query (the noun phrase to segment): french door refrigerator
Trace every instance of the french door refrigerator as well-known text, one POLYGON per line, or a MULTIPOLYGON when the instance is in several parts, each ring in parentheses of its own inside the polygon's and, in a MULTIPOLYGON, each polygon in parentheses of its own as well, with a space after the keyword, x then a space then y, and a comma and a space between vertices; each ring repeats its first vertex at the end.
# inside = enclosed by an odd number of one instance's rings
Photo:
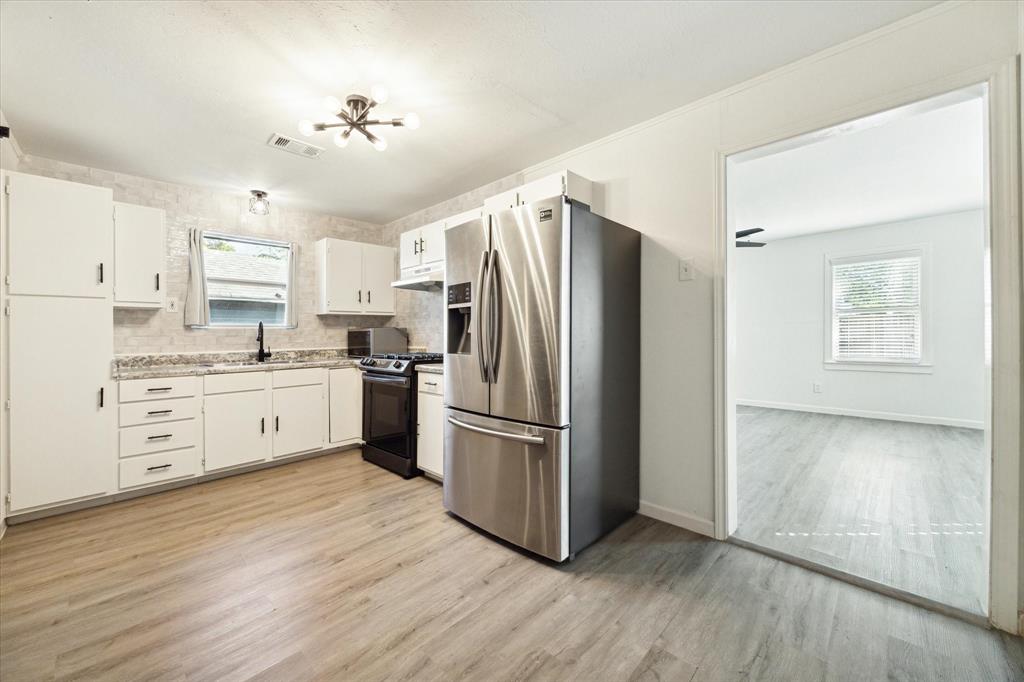
POLYGON ((560 196, 512 208, 446 230, 444 505, 451 513, 498 537, 555 561, 564 561, 630 517, 639 506, 640 234, 591 212, 587 206, 560 196))

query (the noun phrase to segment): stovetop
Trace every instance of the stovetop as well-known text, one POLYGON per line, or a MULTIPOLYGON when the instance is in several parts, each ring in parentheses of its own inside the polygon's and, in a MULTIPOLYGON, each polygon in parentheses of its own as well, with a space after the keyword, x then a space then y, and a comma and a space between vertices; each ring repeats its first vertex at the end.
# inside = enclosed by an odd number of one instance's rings
POLYGON ((360 369, 376 373, 411 375, 414 367, 418 364, 442 362, 444 355, 437 353, 390 353, 388 354, 376 354, 370 357, 364 357, 359 362, 360 369))

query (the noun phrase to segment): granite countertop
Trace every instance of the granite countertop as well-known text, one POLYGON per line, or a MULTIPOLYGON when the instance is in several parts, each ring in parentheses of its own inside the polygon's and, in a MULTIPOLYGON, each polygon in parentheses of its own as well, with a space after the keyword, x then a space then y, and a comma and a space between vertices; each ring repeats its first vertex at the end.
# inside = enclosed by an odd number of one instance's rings
POLYGON ((444 367, 443 363, 432 363, 428 364, 424 364, 416 365, 415 371, 423 373, 436 374, 442 375, 444 372, 444 367))
POLYGON ((256 361, 254 352, 197 353, 134 355, 121 355, 114 358, 111 376, 116 380, 144 379, 244 372, 267 371, 309 368, 335 368, 358 367, 358 360, 348 357, 345 349, 311 349, 301 350, 274 351, 270 359, 261 364, 256 361))

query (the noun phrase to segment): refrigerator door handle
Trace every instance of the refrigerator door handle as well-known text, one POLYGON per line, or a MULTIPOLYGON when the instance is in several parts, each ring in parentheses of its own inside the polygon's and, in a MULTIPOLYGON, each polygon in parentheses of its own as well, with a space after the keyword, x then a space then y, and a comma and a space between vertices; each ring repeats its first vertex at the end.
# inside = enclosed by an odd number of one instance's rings
POLYGON ((502 312, 500 290, 500 284, 498 268, 498 250, 492 250, 488 270, 489 281, 488 300, 490 311, 490 326, 488 330, 490 375, 492 383, 497 383, 501 346, 502 324, 502 312))
POLYGON ((479 299, 477 303, 476 319, 475 323, 478 351, 478 359, 482 383, 487 383, 489 375, 485 354, 486 345, 484 341, 483 330, 484 330, 483 317, 487 309, 486 282, 488 253, 485 249, 481 254, 477 281, 479 285, 479 299))
POLYGON ((446 421, 454 426, 485 435, 514 441, 530 445, 545 445, 545 439, 541 436, 535 436, 511 433, 490 429, 466 423, 459 420, 453 417, 449 416, 446 421))

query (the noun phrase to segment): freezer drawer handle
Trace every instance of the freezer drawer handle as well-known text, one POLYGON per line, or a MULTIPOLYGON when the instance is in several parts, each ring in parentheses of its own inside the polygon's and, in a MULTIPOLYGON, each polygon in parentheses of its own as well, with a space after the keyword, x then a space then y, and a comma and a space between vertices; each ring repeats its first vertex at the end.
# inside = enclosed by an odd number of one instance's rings
POLYGON ((448 417, 447 421, 454 426, 486 435, 515 441, 531 445, 544 445, 545 441, 542 436, 535 436, 503 432, 473 425, 466 423, 452 417, 448 417))

